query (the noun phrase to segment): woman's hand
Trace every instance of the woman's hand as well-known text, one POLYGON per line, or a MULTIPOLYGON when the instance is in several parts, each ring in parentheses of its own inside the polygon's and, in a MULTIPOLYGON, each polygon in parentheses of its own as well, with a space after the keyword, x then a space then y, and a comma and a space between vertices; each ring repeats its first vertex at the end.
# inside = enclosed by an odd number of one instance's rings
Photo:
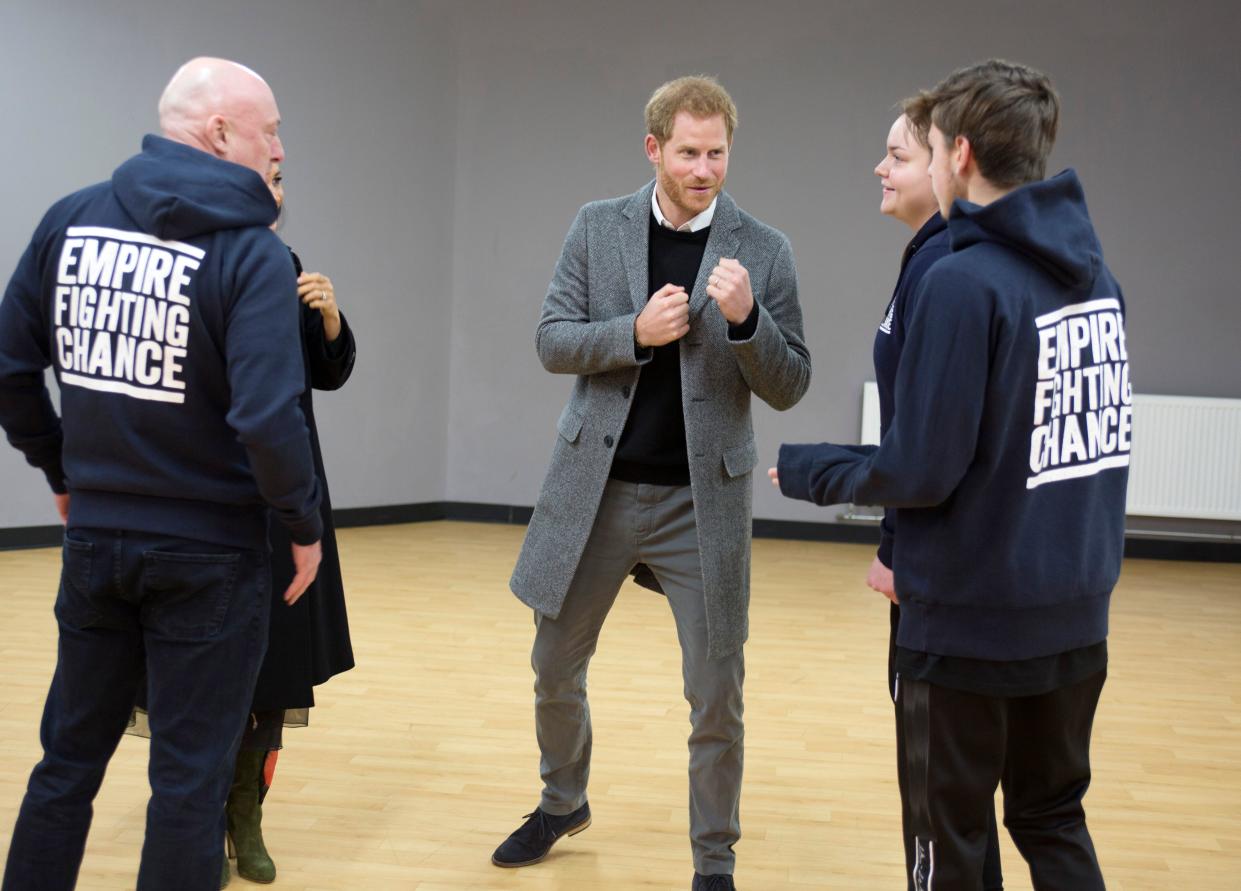
POLYGON ((336 341, 341 331, 341 320, 332 282, 328 277, 320 273, 304 273, 298 277, 298 294, 302 302, 310 308, 319 311, 323 318, 325 335, 328 342, 336 341))

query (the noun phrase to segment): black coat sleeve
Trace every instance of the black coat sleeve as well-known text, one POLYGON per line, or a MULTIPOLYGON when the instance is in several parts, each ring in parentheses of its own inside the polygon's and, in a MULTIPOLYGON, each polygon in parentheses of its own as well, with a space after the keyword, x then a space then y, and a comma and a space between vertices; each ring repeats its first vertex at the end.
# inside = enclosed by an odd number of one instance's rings
POLYGON ((327 341, 321 313, 303 306, 303 329, 313 388, 328 391, 338 389, 344 385, 351 375, 356 357, 356 344, 353 333, 343 313, 341 315, 341 332, 334 341, 327 341))

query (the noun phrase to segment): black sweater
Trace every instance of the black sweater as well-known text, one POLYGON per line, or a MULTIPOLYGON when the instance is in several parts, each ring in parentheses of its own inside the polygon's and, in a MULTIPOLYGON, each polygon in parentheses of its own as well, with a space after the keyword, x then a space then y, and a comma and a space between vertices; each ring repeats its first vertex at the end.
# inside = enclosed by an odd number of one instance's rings
MULTIPOLYGON (((622 481, 668 485, 686 485, 690 483, 681 387, 679 340, 653 349, 653 359, 641 369, 634 399, 611 470, 611 477, 622 481)), ((650 220, 648 295, 670 283, 691 291, 697 278, 711 227, 691 233, 678 232, 659 225, 652 214, 650 220)))

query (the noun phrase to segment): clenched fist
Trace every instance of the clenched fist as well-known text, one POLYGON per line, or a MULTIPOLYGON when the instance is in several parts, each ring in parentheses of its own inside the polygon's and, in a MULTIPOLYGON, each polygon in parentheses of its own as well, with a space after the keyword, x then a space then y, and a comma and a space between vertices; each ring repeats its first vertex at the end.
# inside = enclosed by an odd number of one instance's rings
POLYGON ((681 338, 689 332, 689 296, 683 287, 667 283, 653 294, 635 321, 634 332, 635 341, 639 347, 644 348, 663 346, 681 338))
POLYGON ((748 272, 736 259, 722 258, 709 276, 706 290, 708 295, 713 299, 728 322, 733 326, 741 325, 749 316, 754 304, 748 272))

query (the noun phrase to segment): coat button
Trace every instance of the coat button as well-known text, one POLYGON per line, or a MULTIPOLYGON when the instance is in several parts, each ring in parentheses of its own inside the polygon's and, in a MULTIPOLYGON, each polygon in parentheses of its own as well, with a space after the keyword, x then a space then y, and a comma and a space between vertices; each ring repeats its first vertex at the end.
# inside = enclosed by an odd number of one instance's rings
POLYGON ((604 438, 604 443, 606 447, 611 448, 614 443, 614 438, 610 435, 606 435, 604 438))
POLYGON ((628 399, 630 395, 630 389, 627 385, 622 387, 621 393, 624 398, 628 399))

